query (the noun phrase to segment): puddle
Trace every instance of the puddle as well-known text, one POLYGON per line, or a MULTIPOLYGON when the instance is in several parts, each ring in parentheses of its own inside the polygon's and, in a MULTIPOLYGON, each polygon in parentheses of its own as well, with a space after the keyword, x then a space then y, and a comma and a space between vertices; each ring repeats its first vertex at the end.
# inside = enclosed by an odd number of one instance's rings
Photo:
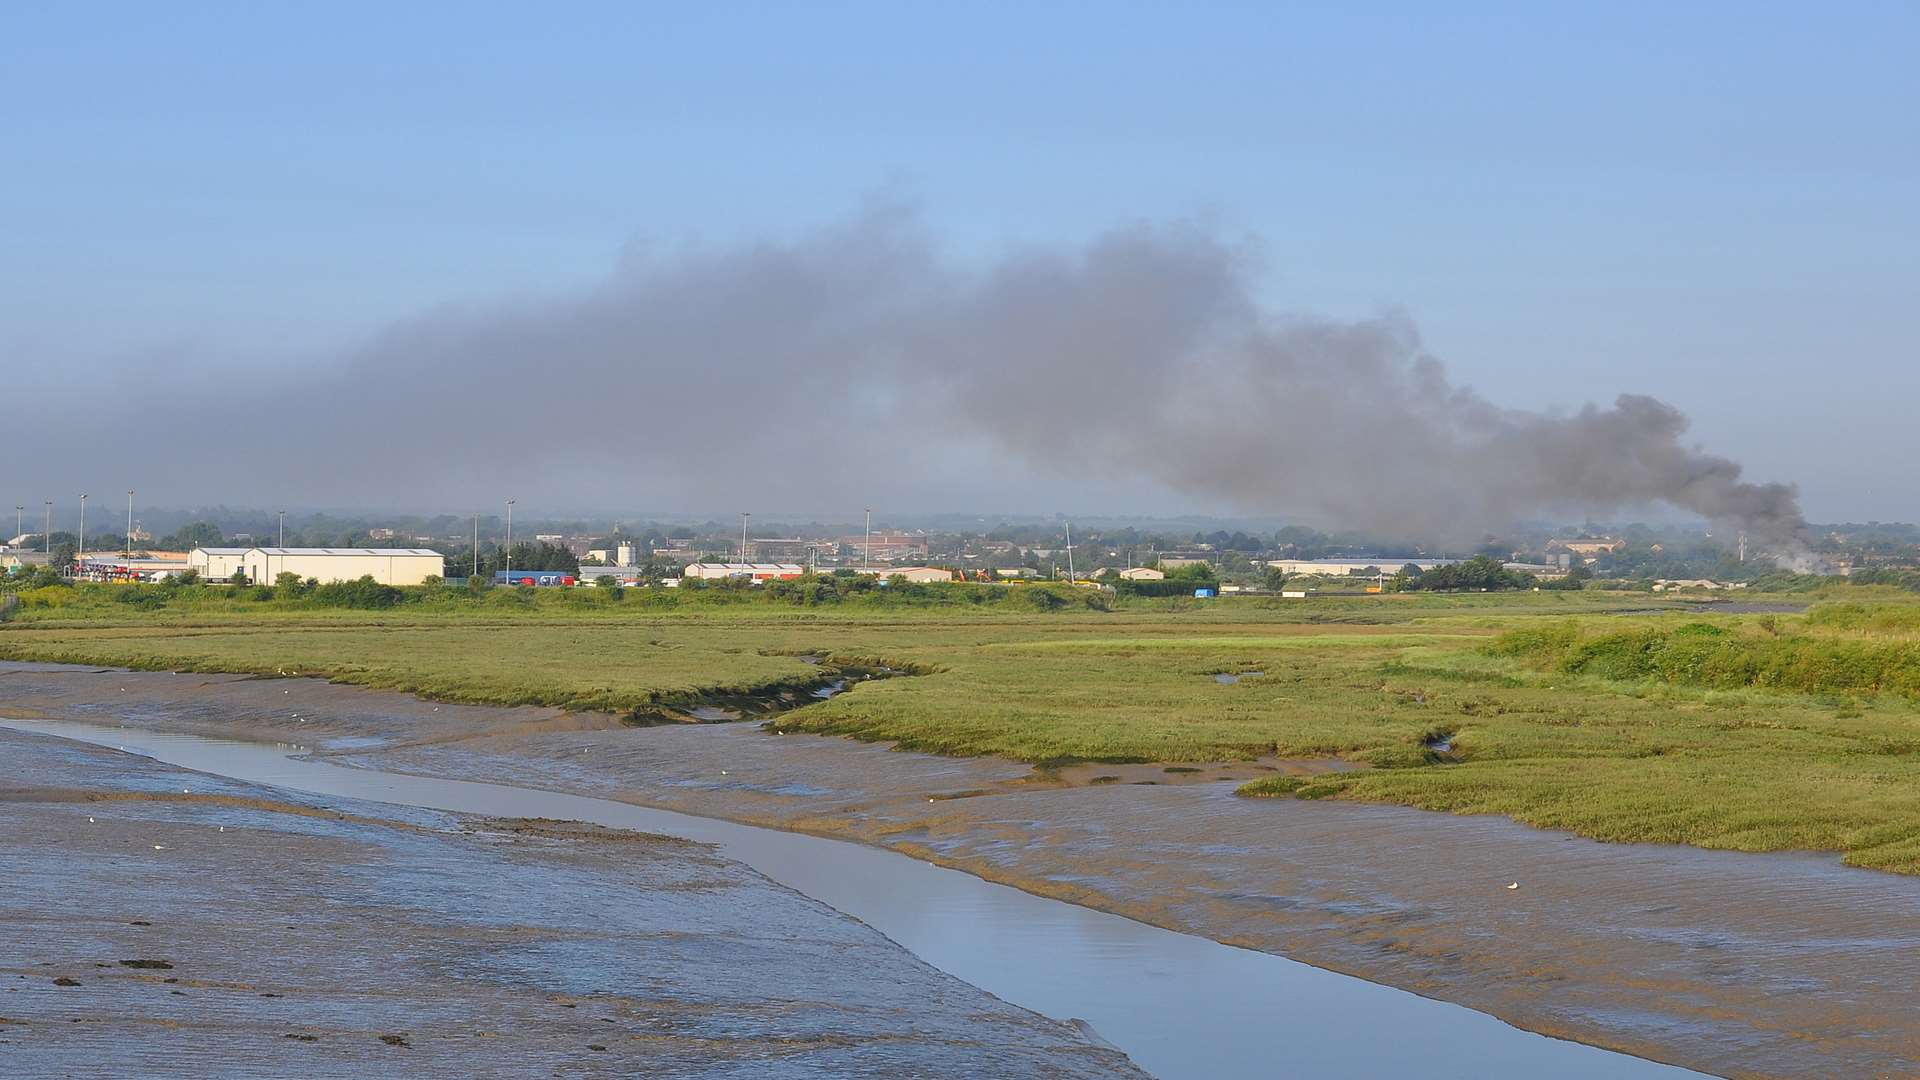
POLYGON ((467 813, 575 820, 708 842, 768 877, 867 923, 933 965, 1015 1004, 1059 1019, 1080 1019, 1159 1078, 1265 1078, 1284 1071, 1309 1076, 1476 1078, 1625 1078, 1697 1076, 1692 1072, 1515 1029, 1485 1014, 1294 962, 1022 892, 880 848, 585 797, 486 783, 412 776, 296 758, 276 746, 67 722, 0 720, 5 727, 111 746, 202 772, 313 793, 467 813))
POLYGON ((1223 684, 1235 684, 1244 678, 1259 677, 1265 675, 1264 671, 1250 670, 1237 673, 1216 673, 1213 677, 1216 682, 1223 684))
POLYGON ((325 740, 320 745, 321 749, 330 751, 379 748, 387 745, 389 740, 383 737, 371 736, 341 736, 325 740))

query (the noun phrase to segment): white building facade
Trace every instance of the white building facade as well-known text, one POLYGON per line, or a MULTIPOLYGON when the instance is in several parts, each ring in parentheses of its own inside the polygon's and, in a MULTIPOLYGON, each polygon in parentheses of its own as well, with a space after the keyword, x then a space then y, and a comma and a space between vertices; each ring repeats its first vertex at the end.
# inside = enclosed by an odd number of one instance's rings
POLYGON ((198 547, 189 552, 188 566, 199 574, 204 580, 222 581, 231 577, 234 571, 244 566, 244 558, 251 549, 239 547, 198 547))
POLYGON ((243 550, 235 560, 230 549, 197 549, 190 558, 190 563, 204 552, 208 554, 202 576, 217 580, 231 578, 234 569, 242 570, 253 582, 270 584, 282 573, 289 572, 324 583, 354 580, 370 575, 379 584, 398 586, 422 585, 429 577, 444 577, 445 561, 443 554, 429 549, 377 548, 278 548, 256 547, 243 550))

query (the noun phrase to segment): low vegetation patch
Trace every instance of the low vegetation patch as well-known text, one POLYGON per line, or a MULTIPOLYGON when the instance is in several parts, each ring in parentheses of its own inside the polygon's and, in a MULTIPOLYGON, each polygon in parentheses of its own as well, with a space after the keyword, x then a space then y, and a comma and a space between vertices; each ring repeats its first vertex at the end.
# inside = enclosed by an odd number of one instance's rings
POLYGON ((1597 632, 1579 621, 1509 633, 1492 646, 1493 653, 1526 661, 1537 668, 1616 681, 1652 681, 1720 689, 1758 688, 1812 694, 1895 694, 1920 697, 1920 609, 1840 605, 1831 610, 1819 609, 1785 627, 1776 618, 1737 623, 1686 623, 1597 632), (1862 637, 1858 631, 1877 631, 1878 638, 1862 637))
POLYGON ((976 588, 1029 597, 1021 588, 943 586, 822 602, 752 590, 623 590, 435 589, 340 593, 341 607, 302 585, 298 597, 274 584, 263 598, 222 586, 23 588, 18 616, 0 628, 0 658, 269 675, 294 672, 461 702, 546 705, 617 713, 709 703, 771 688, 795 697, 770 723, 781 731, 843 735, 948 755, 998 754, 1032 763, 1178 763, 1337 756, 1370 767, 1305 777, 1271 775, 1239 789, 1250 796, 1377 801, 1448 812, 1495 813, 1604 840, 1673 842, 1745 850, 1831 850, 1860 865, 1920 874, 1920 607, 1887 588, 1829 590, 1806 614, 1716 612, 1640 596, 1589 592, 1419 593, 1321 600, 1134 598, 1102 610, 1063 590, 1062 605, 964 599, 976 588), (867 681, 816 702, 824 666, 864 664, 914 672, 916 677, 867 681), (1222 684, 1215 673, 1265 673, 1222 684))

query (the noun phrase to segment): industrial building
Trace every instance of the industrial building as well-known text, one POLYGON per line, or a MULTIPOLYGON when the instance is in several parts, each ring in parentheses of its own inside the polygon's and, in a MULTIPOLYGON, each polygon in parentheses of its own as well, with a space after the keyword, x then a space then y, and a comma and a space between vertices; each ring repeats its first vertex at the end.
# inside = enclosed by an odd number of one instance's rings
POLYGON ((1124 580, 1136 581, 1163 580, 1166 576, 1164 572, 1158 569, 1146 567, 1133 567, 1119 572, 1119 577, 1124 580))
POLYGON ((937 567, 923 567, 890 568, 876 572, 885 579, 900 577, 911 583, 920 584, 950 582, 954 580, 954 572, 948 569, 937 567))
POLYGON ((1269 560, 1266 565, 1291 575, 1345 576, 1377 572, 1394 573, 1405 565, 1414 565, 1423 571, 1450 564, 1458 560, 1413 559, 1385 556, 1372 559, 1269 560))
POLYGON ((790 563, 757 563, 735 562, 715 563, 697 562, 688 565, 682 573, 685 578, 712 580, 735 578, 747 578, 757 582, 798 578, 806 572, 801 565, 790 563))
POLYGON ((270 583, 282 573, 291 573, 325 583, 370 577, 380 584, 399 586, 421 585, 430 577, 444 577, 444 555, 429 549, 373 548, 297 548, 257 547, 243 549, 221 548, 196 548, 189 556, 189 564, 209 580, 229 580, 238 569, 252 581, 270 583))
POLYGON ((202 579, 212 581, 223 581, 231 578, 235 570, 242 568, 245 555, 252 549, 244 547, 196 547, 188 554, 188 566, 197 572, 202 579))
POLYGON ((840 546, 852 551, 854 555, 873 560, 890 561, 916 557, 925 559, 929 552, 929 537, 923 532, 875 531, 869 537, 864 535, 840 538, 840 546))

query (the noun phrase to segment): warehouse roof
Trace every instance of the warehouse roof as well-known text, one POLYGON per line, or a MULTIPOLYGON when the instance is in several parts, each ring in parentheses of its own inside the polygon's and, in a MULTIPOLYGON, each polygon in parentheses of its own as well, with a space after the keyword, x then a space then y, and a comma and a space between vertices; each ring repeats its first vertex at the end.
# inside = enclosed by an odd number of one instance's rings
POLYGON ((295 548, 262 547, 255 549, 239 549, 243 551, 258 550, 264 554, 276 556, 414 556, 443 557, 441 552, 429 549, 374 548, 295 548))
POLYGON ((209 554, 226 555, 241 555, 253 549, 245 547, 198 547, 193 550, 209 554))

